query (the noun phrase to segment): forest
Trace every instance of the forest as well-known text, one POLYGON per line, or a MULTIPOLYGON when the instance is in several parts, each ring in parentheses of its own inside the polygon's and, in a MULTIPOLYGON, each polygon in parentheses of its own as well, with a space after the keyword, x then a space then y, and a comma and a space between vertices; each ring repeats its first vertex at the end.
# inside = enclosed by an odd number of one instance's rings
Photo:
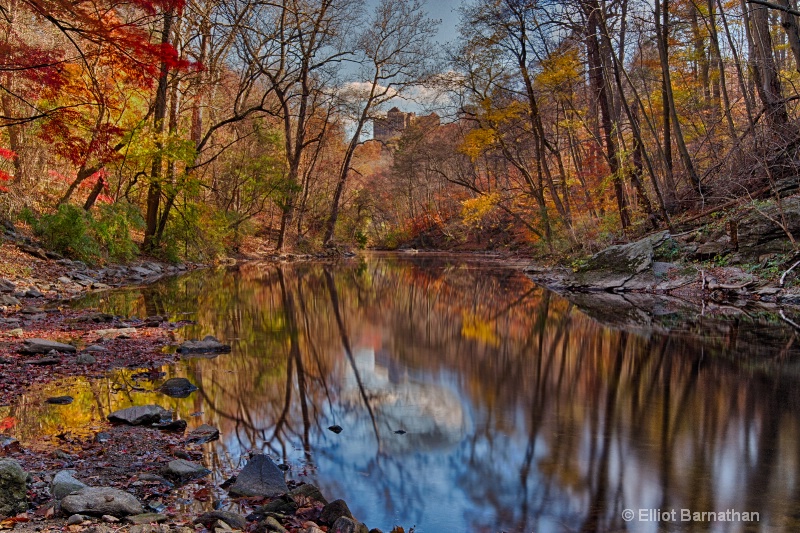
POLYGON ((438 25, 421 0, 1 0, 0 5, 0 216, 7 226, 25 225, 53 250, 94 263, 129 260, 142 253, 171 260, 209 260, 237 253, 314 252, 355 247, 525 251, 543 257, 569 257, 734 206, 753 209, 798 187, 800 11, 791 0, 470 0, 454 9, 458 37, 446 43, 437 37, 438 25))

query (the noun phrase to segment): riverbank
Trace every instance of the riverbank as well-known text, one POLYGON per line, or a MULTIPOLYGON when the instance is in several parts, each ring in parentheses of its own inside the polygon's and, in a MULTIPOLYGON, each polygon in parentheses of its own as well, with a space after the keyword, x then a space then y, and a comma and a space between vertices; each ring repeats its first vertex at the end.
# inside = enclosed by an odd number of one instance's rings
MULTIPOLYGON (((120 367, 130 369, 133 377, 128 390, 158 390, 166 397, 195 392, 193 385, 168 381, 158 369, 188 353, 204 355, 227 348, 208 339, 175 347, 178 330, 189 323, 171 321, 165 316, 116 316, 93 309, 72 309, 67 300, 119 287, 151 283, 161 278, 205 267, 199 264, 173 265, 151 260, 96 268, 52 254, 19 235, 8 235, 0 248, 0 407, 10 407, 9 416, 0 417, 0 528, 21 531, 91 531, 96 533, 236 530, 316 533, 337 531, 367 533, 367 527, 355 520, 343 500, 329 501, 310 484, 283 481, 283 467, 264 456, 254 455, 249 460, 260 465, 227 471, 215 468, 214 476, 202 465, 208 461, 208 442, 219 437, 216 428, 201 426, 203 432, 186 432, 187 422, 156 406, 147 407, 157 415, 140 419, 103 413, 105 420, 77 433, 68 431, 22 443, 11 436, 16 422, 13 406, 28 391, 44 388, 50 382, 68 377, 97 379, 120 367), (217 502, 227 501, 223 511, 217 502)), ((69 390, 43 400, 54 409, 74 402, 69 390)), ((298 259, 288 255, 277 260, 298 259)))

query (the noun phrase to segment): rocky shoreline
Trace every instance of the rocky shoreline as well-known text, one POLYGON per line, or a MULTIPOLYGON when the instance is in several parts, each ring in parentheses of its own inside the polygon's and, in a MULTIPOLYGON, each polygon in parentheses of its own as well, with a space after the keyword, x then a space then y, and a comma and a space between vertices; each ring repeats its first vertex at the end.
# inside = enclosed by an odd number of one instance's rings
MULTIPOLYGON (((0 418, 0 530, 153 533, 204 531, 227 531, 327 533, 380 533, 357 521, 342 500, 328 501, 314 485, 285 480, 285 465, 277 465, 267 455, 251 455, 240 472, 212 472, 203 466, 209 455, 208 443, 219 437, 217 429, 206 425, 187 433, 187 423, 159 406, 149 404, 108 414, 104 423, 87 428, 84 435, 65 433, 23 444, 12 437, 15 417, 0 418)), ((63 305, 64 300, 117 287, 151 283, 163 277, 205 267, 199 264, 174 265, 153 261, 96 268, 46 252, 24 237, 7 233, 0 254, 5 259, 0 267, 0 407, 12 405, 26 392, 60 377, 101 377, 114 368, 136 368, 140 378, 161 385, 155 390, 168 397, 186 397, 197 389, 181 378, 164 381, 157 368, 180 357, 216 355, 231 350, 229 346, 210 337, 183 342, 173 354, 163 348, 174 343, 173 331, 187 322, 172 322, 162 316, 134 317, 115 316, 90 309, 74 309, 63 305)), ((72 403, 73 398, 66 394, 44 400, 55 408, 72 403)), ((293 260, 289 255, 278 260, 293 260)))

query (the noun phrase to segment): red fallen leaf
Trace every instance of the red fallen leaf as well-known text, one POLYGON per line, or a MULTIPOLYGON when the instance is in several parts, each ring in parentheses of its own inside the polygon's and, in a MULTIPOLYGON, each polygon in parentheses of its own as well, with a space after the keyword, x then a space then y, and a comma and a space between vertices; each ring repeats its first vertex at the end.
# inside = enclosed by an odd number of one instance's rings
POLYGON ((17 419, 12 416, 8 416, 1 420, 0 421, 0 431, 6 431, 14 427, 17 423, 17 419))
POLYGON ((203 501, 207 501, 211 498, 211 493, 210 489, 206 487, 199 490, 194 493, 194 497, 196 500, 203 501))

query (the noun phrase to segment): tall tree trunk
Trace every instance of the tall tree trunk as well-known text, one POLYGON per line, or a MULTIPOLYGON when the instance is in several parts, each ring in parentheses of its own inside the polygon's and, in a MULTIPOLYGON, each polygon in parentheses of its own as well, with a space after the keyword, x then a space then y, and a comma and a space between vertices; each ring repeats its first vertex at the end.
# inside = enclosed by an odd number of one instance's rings
POLYGON ((725 117, 730 139, 736 139, 736 132, 731 111, 731 105, 727 85, 725 65, 721 55, 717 28, 716 9, 715 0, 707 0, 707 5, 709 13, 709 25, 712 61, 714 63, 718 73, 718 79, 714 86, 718 88, 714 92, 714 105, 715 109, 722 109, 725 117), (719 99, 720 94, 722 98, 721 105, 719 99))
MULTIPOLYGON (((721 21, 722 21, 725 32, 727 43, 733 57, 737 75, 737 79, 745 106, 748 118, 748 127, 752 127, 754 120, 752 100, 744 74, 741 61, 732 36, 730 30, 725 12, 720 0, 709 0, 715 1, 721 21)), ((749 37, 749 29, 745 24, 746 32, 749 37)))
MULTIPOLYGON (((665 35, 663 39, 657 39, 662 73, 663 83, 666 99, 664 103, 668 107, 672 129, 674 135, 679 154, 692 186, 698 193, 701 193, 700 179, 697 174, 691 157, 686 146, 676 109, 671 81, 667 43, 668 32, 666 23, 661 32, 659 32, 660 21, 658 16, 656 16, 656 31, 665 35)), ((668 0, 664 0, 663 12, 664 20, 668 21, 668 0)))
MULTIPOLYGON (((784 11, 780 11, 781 20, 781 24, 786 34, 795 63, 795 69, 800 73, 800 32, 796 15, 784 11)), ((776 0, 777 4, 782 6, 787 9, 792 8, 788 0, 776 0)))
MULTIPOLYGON (((669 78, 664 76, 662 68, 662 82, 661 86, 663 133, 663 150, 666 191, 666 200, 668 208, 672 209, 677 200, 677 188, 674 177, 674 168, 672 150, 670 101, 668 88, 669 78)), ((660 57, 663 47, 663 54, 668 57, 669 49, 669 5, 668 0, 663 0, 663 10, 661 0, 655 0, 655 11, 656 39, 660 57)))
MULTIPOLYGON (((157 239, 158 217, 161 195, 161 181, 163 158, 160 152, 163 146, 160 138, 165 129, 165 121, 167 109, 167 97, 169 66, 162 60, 154 108, 154 131, 157 137, 156 146, 157 152, 153 160, 147 197, 145 222, 146 224, 144 240, 144 248, 148 251, 154 251, 158 244, 157 239)), ((165 46, 169 44, 173 20, 173 11, 166 11, 164 15, 161 44, 165 46)))
POLYGON ((629 227, 631 222, 627 200, 625 196, 618 151, 615 136, 614 125, 611 113, 611 105, 605 71, 601 55, 600 42, 598 36, 602 22, 599 1, 591 0, 587 3, 588 11, 587 16, 588 20, 587 45, 589 64, 589 75, 592 81, 592 95, 597 101, 600 112, 608 162, 610 167, 621 225, 623 231, 629 227))
POLYGON ((750 23, 753 49, 751 55, 756 81, 756 85, 759 96, 763 104, 767 123, 774 129, 784 129, 788 122, 788 115, 782 93, 782 89, 774 57, 770 32, 768 8, 753 4, 750 15, 750 23))

